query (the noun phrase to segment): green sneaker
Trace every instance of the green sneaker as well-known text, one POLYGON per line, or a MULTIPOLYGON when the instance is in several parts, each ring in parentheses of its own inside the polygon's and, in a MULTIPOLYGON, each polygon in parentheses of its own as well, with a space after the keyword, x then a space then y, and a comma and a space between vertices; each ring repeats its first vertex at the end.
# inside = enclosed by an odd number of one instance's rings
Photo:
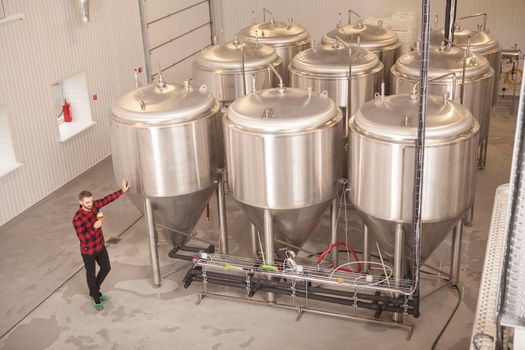
POLYGON ((101 302, 105 302, 109 300, 110 299, 108 295, 101 293, 99 297, 99 298, 101 302))
POLYGON ((96 311, 101 311, 103 310, 103 306, 102 303, 98 303, 97 305, 93 299, 92 304, 92 305, 96 311))

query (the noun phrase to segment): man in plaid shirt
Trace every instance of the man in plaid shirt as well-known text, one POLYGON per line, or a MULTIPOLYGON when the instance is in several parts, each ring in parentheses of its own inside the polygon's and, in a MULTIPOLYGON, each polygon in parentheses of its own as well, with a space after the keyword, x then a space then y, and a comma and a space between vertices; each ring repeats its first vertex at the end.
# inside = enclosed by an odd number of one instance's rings
POLYGON ((98 215, 101 208, 118 198, 130 188, 127 180, 122 180, 121 189, 98 200, 94 200, 90 191, 82 191, 79 195, 79 208, 75 214, 72 222, 80 242, 80 248, 85 267, 88 287, 89 287, 90 295, 93 299, 93 307, 100 312, 103 308, 102 302, 108 300, 107 296, 100 293, 100 287, 103 281, 110 271, 110 264, 102 230, 102 218, 98 215), (100 269, 96 275, 96 263, 99 265, 100 269))

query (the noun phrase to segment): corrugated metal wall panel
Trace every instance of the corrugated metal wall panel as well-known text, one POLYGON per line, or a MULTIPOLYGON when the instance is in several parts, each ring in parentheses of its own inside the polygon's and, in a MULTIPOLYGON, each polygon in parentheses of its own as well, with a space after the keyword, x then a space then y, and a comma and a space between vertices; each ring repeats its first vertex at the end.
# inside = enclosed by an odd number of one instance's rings
MULTIPOLYGON (((334 28, 338 20, 338 13, 342 11, 344 22, 347 18, 346 14, 349 7, 363 16, 388 17, 394 12, 412 12, 417 14, 421 13, 421 0, 415 0, 349 0, 314 1, 294 0, 283 1, 279 0, 236 0, 216 1, 215 7, 222 6, 221 11, 223 16, 214 16, 217 33, 224 31, 224 37, 220 40, 232 40, 236 31, 252 23, 251 11, 256 10, 257 19, 262 20, 262 8, 265 7, 271 10, 277 19, 285 21, 289 17, 294 17, 294 22, 303 24, 309 31, 314 39, 318 41, 323 33, 334 28)), ((503 47, 509 47, 517 42, 521 48, 525 48, 525 36, 521 35, 525 32, 525 0, 505 0, 501 1, 487 0, 463 0, 458 2, 458 10, 459 16, 485 11, 488 15, 488 26, 493 34, 497 36, 503 47)), ((432 1, 432 15, 438 14, 442 26, 445 7, 445 0, 432 1)), ((470 26, 475 29, 475 22, 470 26)))
POLYGON ((211 34, 212 28, 210 16, 210 2, 206 0, 186 0, 180 1, 158 0, 139 0, 144 2, 144 26, 147 40, 149 73, 152 78, 156 78, 159 64, 166 81, 174 83, 188 78, 187 69, 191 67, 187 61, 197 52, 211 44, 211 34))
POLYGON ((209 7, 207 1, 196 6, 165 19, 148 25, 148 37, 151 49, 166 43, 173 39, 193 30, 209 22, 209 7))
POLYGON ((24 163, 22 167, 0 179, 0 225, 4 223, 106 157, 110 152, 108 111, 111 103, 121 94, 133 87, 133 68, 144 65, 139 9, 138 3, 121 0, 94 2, 90 3, 91 21, 86 24, 81 23, 76 1, 49 0, 44 2, 6 0, 5 5, 8 14, 24 13, 25 19, 20 22, 0 25, 0 106, 4 106, 9 118, 15 152, 18 161, 24 163), (81 71, 85 72, 91 110, 96 125, 64 143, 60 143, 51 85, 81 71), (98 94, 97 102, 91 99, 92 94, 98 94))
POLYGON ((144 0, 146 15, 147 22, 151 22, 157 20, 166 16, 172 13, 178 12, 184 9, 199 3, 203 2, 203 0, 179 0, 175 1, 171 0, 144 0))
POLYGON ((177 64, 166 70, 163 73, 164 78, 168 81, 175 82, 179 82, 191 79, 192 75, 192 64, 194 59, 197 54, 193 54, 183 60, 177 64))
POLYGON ((205 26, 166 45, 152 51, 150 55, 151 62, 155 68, 152 72, 157 73, 157 63, 160 63, 160 65, 163 70, 173 66, 173 65, 190 55, 206 46, 210 43, 210 26, 205 26))

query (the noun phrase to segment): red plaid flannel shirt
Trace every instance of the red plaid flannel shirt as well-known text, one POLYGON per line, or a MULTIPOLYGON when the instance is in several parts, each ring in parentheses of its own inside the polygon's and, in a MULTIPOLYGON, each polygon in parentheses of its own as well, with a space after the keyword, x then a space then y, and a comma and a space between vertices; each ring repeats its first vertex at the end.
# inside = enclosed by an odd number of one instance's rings
POLYGON ((80 206, 75 215, 72 222, 80 242, 80 249, 82 254, 87 255, 92 255, 96 252, 101 251, 105 243, 101 227, 97 229, 93 227, 93 226, 97 219, 97 214, 102 207, 110 203, 122 195, 122 190, 119 190, 113 193, 93 202, 93 207, 90 211, 86 211, 80 206))

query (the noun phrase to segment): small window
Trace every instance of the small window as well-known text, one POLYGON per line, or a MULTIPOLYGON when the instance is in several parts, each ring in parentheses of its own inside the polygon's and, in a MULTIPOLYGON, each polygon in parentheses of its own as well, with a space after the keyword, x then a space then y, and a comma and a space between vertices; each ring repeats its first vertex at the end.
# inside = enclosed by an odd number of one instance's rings
POLYGON ((89 97, 86 81, 85 73, 82 72, 52 85, 52 92, 54 99, 54 110, 57 120, 60 136, 60 141, 64 142, 96 124, 92 119, 89 97))
POLYGON ((5 175, 13 171, 22 165, 17 162, 15 155, 13 146, 12 141, 11 132, 9 126, 6 109, 0 106, 0 177, 5 175))

